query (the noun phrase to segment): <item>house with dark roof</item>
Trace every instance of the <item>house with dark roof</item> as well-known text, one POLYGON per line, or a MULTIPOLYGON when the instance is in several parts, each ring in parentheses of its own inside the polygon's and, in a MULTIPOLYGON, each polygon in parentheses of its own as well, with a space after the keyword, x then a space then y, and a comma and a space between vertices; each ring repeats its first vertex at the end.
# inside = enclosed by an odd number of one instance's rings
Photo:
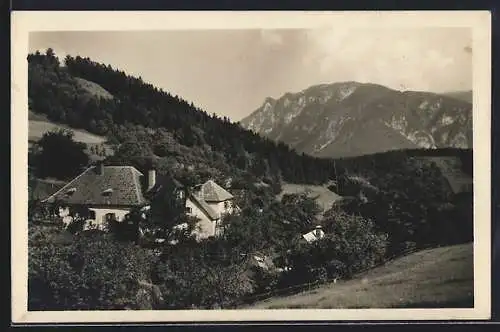
POLYGON ((143 185, 144 181, 144 177, 142 173, 132 166, 106 166, 101 163, 88 168, 53 194, 41 201, 48 203, 58 203, 61 207, 60 212, 66 216, 69 210, 80 211, 81 206, 88 210, 87 223, 98 228, 104 228, 110 220, 122 221, 125 217, 133 208, 145 206, 148 202, 144 195, 147 190, 153 187, 155 183, 156 175, 154 170, 149 171, 147 182, 147 187, 143 185))
MULTIPOLYGON (((72 221, 76 211, 82 212, 84 207, 88 227, 96 227, 100 229, 105 229, 110 220, 123 221, 133 208, 143 208, 144 212, 149 209, 152 201, 156 197, 163 199, 171 194, 181 200, 186 214, 198 218, 199 222, 196 233, 197 238, 204 238, 217 235, 220 230, 220 221, 225 214, 234 212, 237 207, 233 202, 233 195, 211 180, 197 186, 193 190, 185 188, 179 181, 169 176, 164 176, 157 183, 155 170, 149 170, 147 178, 133 166, 104 166, 102 162, 90 167, 47 198, 41 201, 48 203, 59 203, 59 215, 67 225, 72 221)), ((165 207, 169 209, 174 208, 165 201, 165 207)))
POLYGON ((234 196, 211 179, 208 181, 193 188, 186 198, 186 213, 199 219, 198 229, 196 234, 198 238, 203 238, 220 235, 221 230, 221 222, 222 218, 225 214, 229 214, 235 212, 239 209, 234 202, 234 196))

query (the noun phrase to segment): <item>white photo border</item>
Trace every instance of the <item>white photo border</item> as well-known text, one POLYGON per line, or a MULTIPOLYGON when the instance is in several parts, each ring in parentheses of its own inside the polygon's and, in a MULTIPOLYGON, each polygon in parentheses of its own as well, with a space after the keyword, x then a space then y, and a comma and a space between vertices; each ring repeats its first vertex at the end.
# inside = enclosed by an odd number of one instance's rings
POLYGON ((12 200, 11 239, 12 323, 77 323, 196 322, 308 321, 449 320, 476 320, 489 319, 491 312, 491 228, 491 176, 490 163, 491 121, 491 15, 489 11, 437 11, 293 12, 239 12, 153 11, 12 11, 11 16, 11 89, 12 95, 11 124, 11 173, 12 179, 11 194, 12 200), (28 127, 27 61, 29 33, 37 31, 90 31, 233 29, 306 29, 335 27, 339 25, 348 28, 374 27, 379 28, 471 27, 473 37, 473 127, 474 182, 474 308, 466 309, 330 309, 238 310, 112 311, 27 311, 28 254, 27 225, 28 184, 27 179, 28 127))

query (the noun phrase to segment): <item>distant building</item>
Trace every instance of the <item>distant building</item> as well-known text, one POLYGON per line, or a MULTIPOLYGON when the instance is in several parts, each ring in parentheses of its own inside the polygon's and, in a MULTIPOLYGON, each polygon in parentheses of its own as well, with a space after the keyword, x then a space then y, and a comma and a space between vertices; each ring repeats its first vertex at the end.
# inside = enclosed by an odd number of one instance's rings
POLYGON ((314 242, 320 239, 324 238, 325 234, 321 226, 315 226, 317 227, 313 230, 307 233, 302 235, 303 239, 310 243, 314 242))

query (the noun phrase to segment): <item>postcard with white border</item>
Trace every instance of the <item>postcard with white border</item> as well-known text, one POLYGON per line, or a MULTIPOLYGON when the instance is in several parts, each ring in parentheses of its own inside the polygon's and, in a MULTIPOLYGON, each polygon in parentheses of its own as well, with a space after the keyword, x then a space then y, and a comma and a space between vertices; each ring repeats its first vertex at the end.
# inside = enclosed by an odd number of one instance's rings
POLYGON ((490 224, 491 18, 489 11, 241 12, 12 11, 12 66, 12 202, 12 323, 60 323, 358 321, 473 320, 490 318, 490 224))

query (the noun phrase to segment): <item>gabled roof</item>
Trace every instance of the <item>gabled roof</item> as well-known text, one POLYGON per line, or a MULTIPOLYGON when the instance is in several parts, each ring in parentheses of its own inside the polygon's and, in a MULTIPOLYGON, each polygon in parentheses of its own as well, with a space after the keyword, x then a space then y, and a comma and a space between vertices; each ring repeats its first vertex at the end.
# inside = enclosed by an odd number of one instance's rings
POLYGON ((200 194, 201 198, 207 202, 221 202, 232 199, 233 195, 231 194, 212 180, 208 180, 208 181, 201 185, 200 194))
POLYGON ((98 174, 96 166, 91 166, 55 193, 43 201, 46 202, 52 202, 56 200, 60 200, 69 204, 102 205, 127 206, 141 206, 147 202, 142 193, 141 181, 142 173, 132 166, 103 166, 103 174, 98 174))
POLYGON ((202 198, 198 197, 195 195, 190 195, 191 200, 196 204, 197 204, 200 209, 212 220, 218 219, 220 217, 218 213, 211 208, 202 198))

